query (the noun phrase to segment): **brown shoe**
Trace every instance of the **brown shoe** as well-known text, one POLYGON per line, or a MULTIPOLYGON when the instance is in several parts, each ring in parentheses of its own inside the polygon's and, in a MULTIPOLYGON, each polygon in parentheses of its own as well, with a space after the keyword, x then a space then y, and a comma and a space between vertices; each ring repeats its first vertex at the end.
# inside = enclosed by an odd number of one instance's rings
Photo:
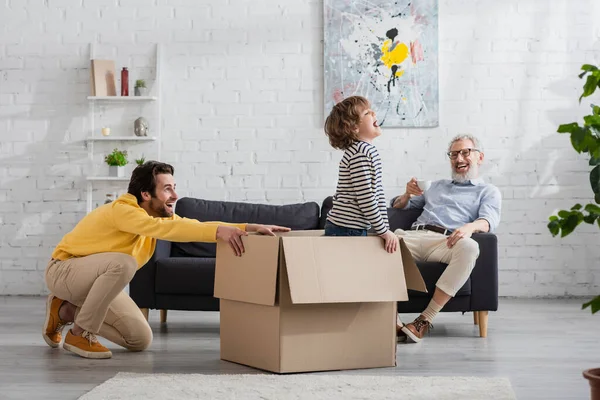
POLYGON ((397 325, 396 332, 397 330, 397 342, 406 342, 407 340, 407 335, 402 331, 402 327, 404 326, 397 325))
POLYGON ((64 349, 85 358, 98 359, 107 359, 112 357, 111 351, 103 345, 99 343, 95 335, 87 331, 82 332, 81 336, 74 335, 70 329, 66 335, 63 347, 64 349))
POLYGON ((49 346, 56 349, 60 344, 62 339, 62 331, 64 327, 70 323, 61 320, 59 316, 59 309, 64 302, 65 301, 51 294, 47 298, 46 313, 46 317, 42 334, 44 339, 49 346))
POLYGON ((408 338, 415 342, 420 342, 424 336, 429 330, 433 328, 432 324, 421 316, 420 316, 413 321, 413 322, 406 325, 402 327, 402 331, 406 334, 408 338))

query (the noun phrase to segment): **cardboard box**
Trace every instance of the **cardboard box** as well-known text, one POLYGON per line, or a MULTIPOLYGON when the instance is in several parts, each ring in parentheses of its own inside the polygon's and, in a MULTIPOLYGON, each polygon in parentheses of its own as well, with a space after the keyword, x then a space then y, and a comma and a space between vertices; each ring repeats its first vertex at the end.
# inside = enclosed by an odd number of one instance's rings
POLYGON ((221 359, 279 373, 383 367, 396 366, 396 301, 407 301, 407 288, 426 291, 424 282, 406 245, 401 240, 401 251, 391 254, 384 251, 382 238, 376 237, 323 237, 323 231, 295 231, 275 236, 250 235, 243 238, 245 252, 242 257, 236 257, 227 243, 221 242, 217 245, 215 296, 220 298, 220 327, 221 359))

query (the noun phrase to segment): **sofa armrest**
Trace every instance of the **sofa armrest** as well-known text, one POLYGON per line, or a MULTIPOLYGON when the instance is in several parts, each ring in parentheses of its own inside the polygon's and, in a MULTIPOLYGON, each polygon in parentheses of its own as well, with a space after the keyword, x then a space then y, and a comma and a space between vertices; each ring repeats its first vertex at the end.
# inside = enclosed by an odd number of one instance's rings
POLYGON ((130 296, 138 306, 140 308, 156 309, 155 283, 156 279, 156 260, 170 257, 171 251, 171 242, 167 241, 157 240, 155 251, 149 261, 137 271, 129 285, 129 290, 130 296))
POLYGON ((496 311, 498 307, 498 245, 497 236, 492 233, 476 233, 471 236, 479 245, 480 253, 471 275, 471 311, 496 311))

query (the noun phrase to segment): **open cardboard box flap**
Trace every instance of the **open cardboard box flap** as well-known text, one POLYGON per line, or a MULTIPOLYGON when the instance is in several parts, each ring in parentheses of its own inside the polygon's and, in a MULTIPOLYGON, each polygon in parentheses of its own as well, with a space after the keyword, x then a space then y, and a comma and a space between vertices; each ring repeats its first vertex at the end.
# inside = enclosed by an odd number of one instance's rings
POLYGON ((225 299, 272 306, 275 302, 277 276, 279 256, 280 238, 272 236, 255 235, 251 234, 242 238, 245 250, 241 257, 236 256, 228 243, 221 241, 217 242, 217 251, 214 292, 214 297, 225 299))
POLYGON ((286 268, 290 286, 292 302, 298 304, 313 303, 363 302, 408 301, 407 287, 426 291, 424 282, 406 246, 401 240, 401 250, 391 254, 384 251, 381 238, 375 237, 282 237, 286 268))
POLYGON ((407 288, 426 292, 425 284, 417 267, 404 242, 400 240, 400 251, 390 254, 384 251, 382 239, 378 237, 322 237, 322 231, 296 231, 274 237, 258 235, 251 235, 242 238, 246 250, 242 257, 236 257, 227 243, 219 242, 217 248, 215 287, 215 297, 232 300, 265 305, 275 305, 279 252, 282 251, 290 286, 292 302, 299 304, 322 303, 407 301, 407 288))

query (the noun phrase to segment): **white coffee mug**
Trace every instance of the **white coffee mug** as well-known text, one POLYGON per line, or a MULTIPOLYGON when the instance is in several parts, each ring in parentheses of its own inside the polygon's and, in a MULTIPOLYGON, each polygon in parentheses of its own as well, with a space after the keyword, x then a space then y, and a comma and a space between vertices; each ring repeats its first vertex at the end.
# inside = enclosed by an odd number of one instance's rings
POLYGON ((423 191, 425 191, 429 189, 432 183, 430 180, 417 180, 417 184, 419 188, 423 191))

